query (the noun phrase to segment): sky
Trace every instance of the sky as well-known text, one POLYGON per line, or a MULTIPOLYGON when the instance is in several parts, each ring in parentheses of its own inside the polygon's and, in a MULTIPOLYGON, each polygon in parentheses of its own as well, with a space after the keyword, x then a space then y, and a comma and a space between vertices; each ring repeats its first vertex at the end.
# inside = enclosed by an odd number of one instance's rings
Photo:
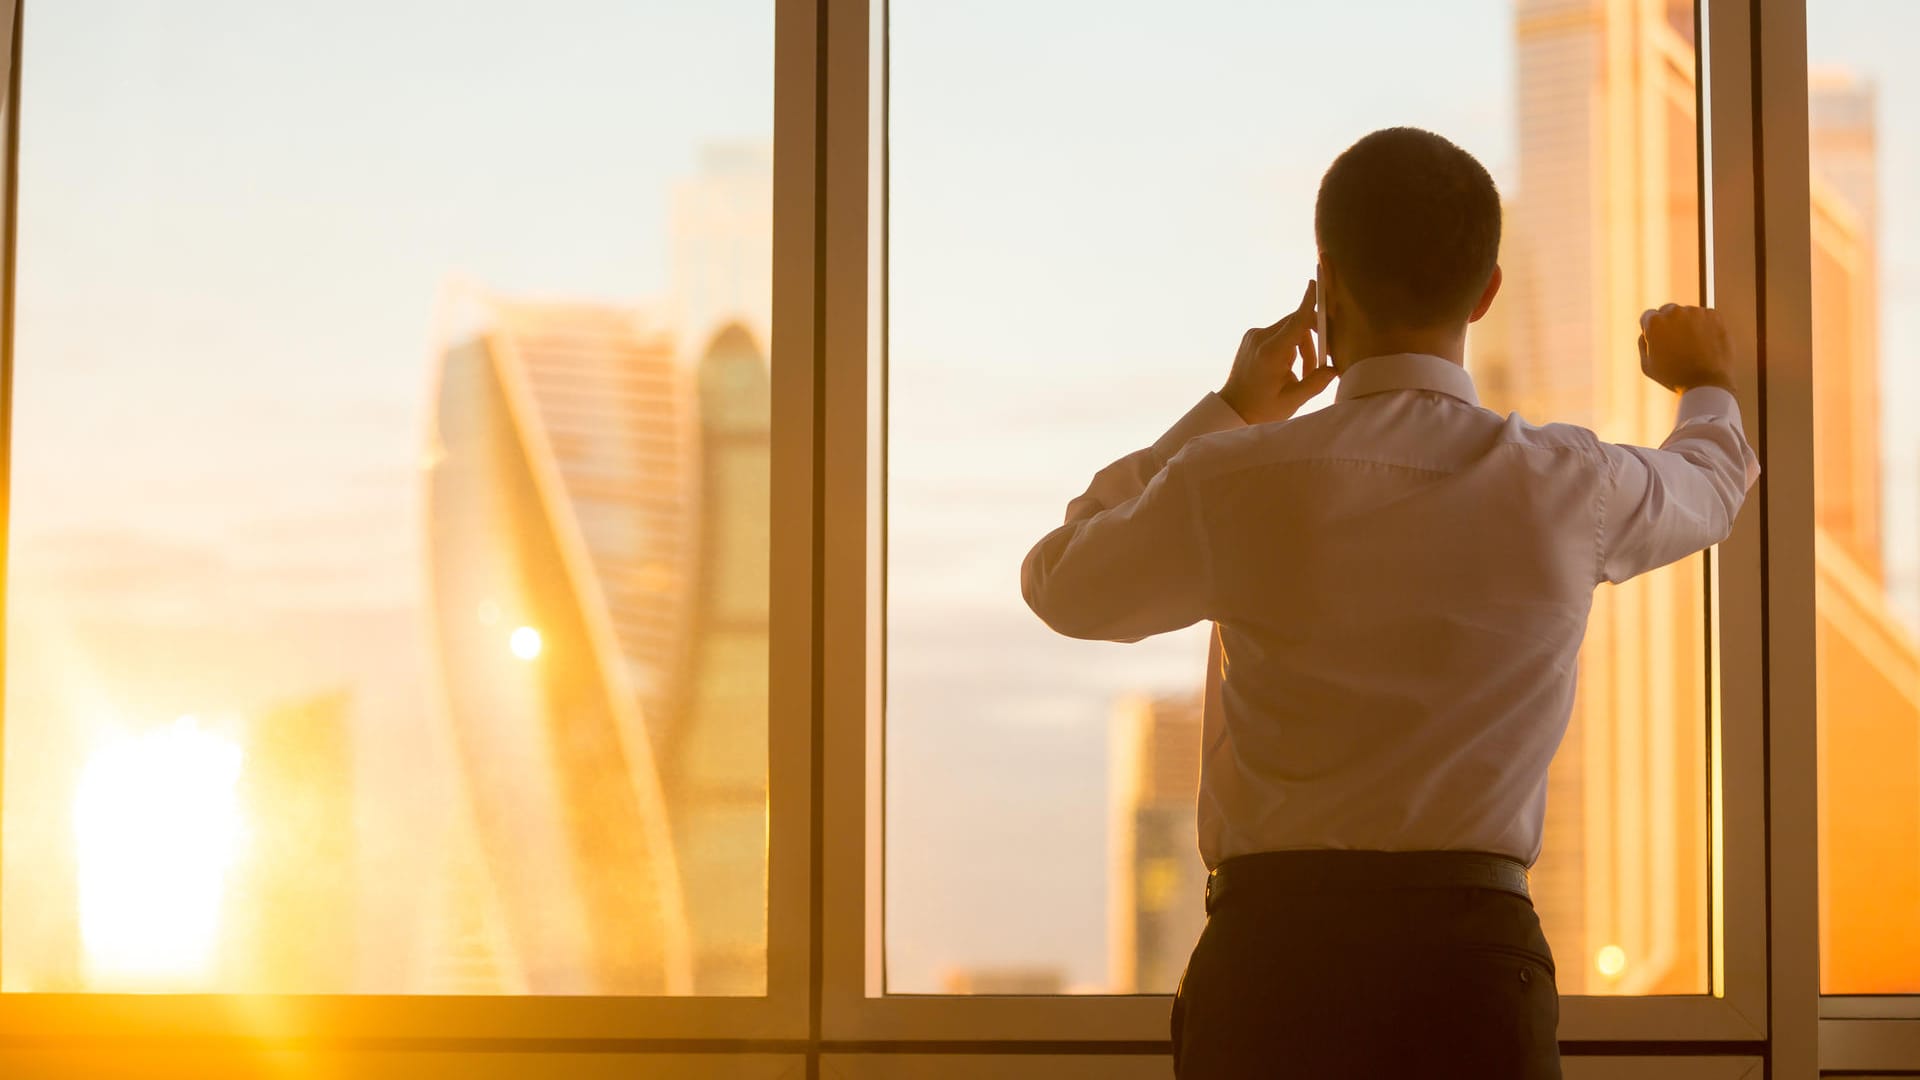
MULTIPOLYGON (((64 857, 57 843, 18 834, 17 822, 61 806, 69 762, 106 718, 230 712, 349 687, 366 799, 359 822, 374 909, 402 925, 444 791, 414 767, 441 752, 424 730, 419 470, 444 290, 457 279, 517 294, 655 304, 669 293, 668 200, 703 145, 772 137, 772 3, 547 3, 363 0, 322 5, 64 0, 29 9, 25 60, 5 827, 0 935, 17 942, 41 924, 18 892, 64 857)), ((1106 3, 914 0, 891 12, 890 586, 886 935, 892 989, 924 992, 955 967, 1049 967, 1082 988, 1105 980, 1107 714, 1118 694, 1192 688, 1204 648, 1193 632, 1124 648, 1054 639, 1023 608, 1018 562, 1098 467, 1150 440, 1223 376, 1241 332, 1291 308, 1312 268, 1311 197, 1327 161, 1362 132, 1404 122, 1444 132, 1481 158, 1504 189, 1515 183, 1511 0, 1299 5, 1106 3)), ((1881 81, 1884 368, 1897 401, 1920 396, 1920 255, 1920 78, 1898 51, 1920 31, 1920 8, 1893 0, 1820 0, 1810 21, 1812 59, 1850 64, 1881 81)), ((1890 543, 1920 554, 1920 442, 1890 421, 1890 543)), ((363 943, 365 979, 381 985, 392 940, 363 943)))

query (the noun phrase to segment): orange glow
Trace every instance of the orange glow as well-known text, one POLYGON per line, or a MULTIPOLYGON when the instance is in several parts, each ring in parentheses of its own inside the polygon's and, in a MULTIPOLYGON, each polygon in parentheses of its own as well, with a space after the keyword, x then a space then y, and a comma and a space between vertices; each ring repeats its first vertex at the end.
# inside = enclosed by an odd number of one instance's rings
POLYGON ((74 804, 80 930, 89 977, 96 986, 175 987, 189 985, 208 973, 215 950, 228 871, 238 850, 241 827, 236 788, 242 766, 242 751, 233 741, 200 729, 193 717, 182 717, 171 727, 141 735, 120 735, 95 750, 79 775, 74 804))

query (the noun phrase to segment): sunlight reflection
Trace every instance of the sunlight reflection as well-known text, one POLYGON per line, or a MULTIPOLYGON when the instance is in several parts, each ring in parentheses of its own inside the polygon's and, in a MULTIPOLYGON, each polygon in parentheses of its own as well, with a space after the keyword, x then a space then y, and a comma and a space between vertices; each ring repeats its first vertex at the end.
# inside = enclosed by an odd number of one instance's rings
POLYGON ((228 872, 237 852, 241 830, 236 788, 242 765, 242 750, 230 739, 201 729, 193 717, 182 717, 169 727, 140 735, 120 734, 96 749, 81 772, 75 794, 75 834, 78 862, 80 931, 90 977, 95 983, 135 987, 178 987, 206 975, 211 967, 228 872))
POLYGON ((542 636, 538 630, 530 626, 520 626, 514 630, 510 636, 509 645, 512 652, 518 658, 529 661, 539 657, 543 647, 542 636))

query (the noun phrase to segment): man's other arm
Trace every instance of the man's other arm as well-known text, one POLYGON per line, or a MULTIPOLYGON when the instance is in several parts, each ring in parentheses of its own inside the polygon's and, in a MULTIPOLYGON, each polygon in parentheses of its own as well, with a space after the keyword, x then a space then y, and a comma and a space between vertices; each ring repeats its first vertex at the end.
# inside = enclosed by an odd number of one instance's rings
POLYGON ((1030 608, 1055 632, 1082 639, 1129 641, 1185 627, 1205 617, 1209 575, 1206 545, 1197 514, 1191 474, 1177 455, 1195 436, 1245 426, 1238 414, 1217 395, 1210 393, 1151 447, 1129 454, 1098 472, 1086 491, 1068 504, 1065 523, 1040 540, 1024 560, 1021 589, 1030 608))
POLYGON ((1227 380, 1219 393, 1207 395, 1153 446, 1123 458, 1097 473, 1086 492, 1068 504, 1065 524, 1042 539, 1029 554, 1022 567, 1022 592, 1031 609, 1055 631, 1076 638, 1128 641, 1185 627, 1205 617, 1210 581, 1207 550, 1190 474, 1177 457, 1190 439, 1200 435, 1287 419, 1335 379, 1335 371, 1313 344, 1317 286, 1309 280, 1296 309, 1268 326, 1251 328, 1243 335, 1227 380))

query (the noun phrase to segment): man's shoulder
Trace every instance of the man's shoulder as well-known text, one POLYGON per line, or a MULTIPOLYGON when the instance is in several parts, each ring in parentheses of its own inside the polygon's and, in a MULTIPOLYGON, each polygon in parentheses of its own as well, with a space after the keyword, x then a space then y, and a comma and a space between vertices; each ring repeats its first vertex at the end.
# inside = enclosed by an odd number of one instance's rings
POLYGON ((1264 484, 1278 480, 1282 472, 1351 467, 1364 464, 1387 465, 1401 464, 1402 457, 1350 403, 1337 403, 1290 419, 1207 434, 1190 440, 1176 459, 1187 479, 1198 484, 1260 475, 1264 484))
POLYGON ((1464 403, 1430 433, 1411 431, 1387 413, 1354 407, 1358 403, 1336 403, 1320 410, 1283 421, 1211 433, 1189 440, 1176 460, 1189 478, 1198 481, 1272 467, 1326 465, 1330 467, 1370 465, 1448 472, 1464 466, 1498 446, 1509 446, 1522 453, 1542 453, 1589 461, 1602 455, 1604 442, 1594 431, 1572 423, 1533 424, 1516 413, 1507 415, 1464 403))
POLYGON ((1229 472, 1244 468, 1293 460, 1305 460, 1325 451, 1327 433, 1336 425, 1329 416, 1335 406, 1281 421, 1250 425, 1198 436, 1186 443, 1177 459, 1192 475, 1201 476, 1229 472))
POLYGON ((1601 452, 1604 442, 1592 429, 1566 422, 1532 423, 1517 413, 1510 413, 1503 420, 1500 437, 1503 442, 1525 447, 1551 451, 1563 451, 1589 455, 1601 452))

